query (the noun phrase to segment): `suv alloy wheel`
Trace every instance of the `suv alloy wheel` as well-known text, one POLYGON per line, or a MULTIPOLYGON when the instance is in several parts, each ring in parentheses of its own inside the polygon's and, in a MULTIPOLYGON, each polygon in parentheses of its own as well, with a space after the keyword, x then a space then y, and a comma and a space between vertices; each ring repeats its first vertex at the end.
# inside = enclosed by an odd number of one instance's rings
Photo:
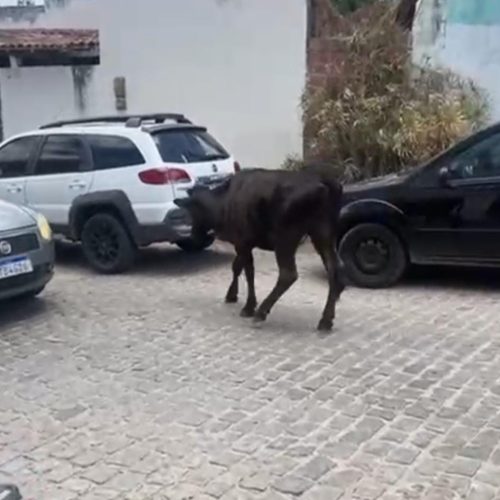
POLYGON ((81 235, 81 240, 85 256, 90 265, 96 270, 101 273, 110 274, 122 272, 130 268, 133 264, 136 256, 137 250, 128 233, 120 221, 113 215, 106 213, 99 213, 89 218, 84 225, 81 235))

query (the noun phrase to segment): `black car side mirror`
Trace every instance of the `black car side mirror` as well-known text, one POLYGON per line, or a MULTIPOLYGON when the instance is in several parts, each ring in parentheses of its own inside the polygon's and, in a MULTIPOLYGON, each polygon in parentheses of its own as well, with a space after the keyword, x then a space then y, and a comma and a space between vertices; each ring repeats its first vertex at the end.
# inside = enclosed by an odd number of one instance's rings
POLYGON ((439 170, 439 181, 442 186, 449 186, 449 180, 450 182, 452 176, 449 167, 445 166, 439 170))

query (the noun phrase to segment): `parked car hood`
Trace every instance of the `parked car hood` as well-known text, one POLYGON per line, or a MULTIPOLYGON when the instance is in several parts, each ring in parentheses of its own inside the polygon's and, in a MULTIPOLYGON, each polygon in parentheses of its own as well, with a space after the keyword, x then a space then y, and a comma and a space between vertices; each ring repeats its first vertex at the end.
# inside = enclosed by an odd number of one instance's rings
POLYGON ((344 187, 344 203, 361 198, 374 196, 378 198, 382 197, 383 198, 399 188, 406 180, 412 171, 408 169, 408 171, 386 175, 350 184, 346 184, 344 187))
POLYGON ((36 225, 36 222, 29 212, 21 207, 2 200, 0 200, 0 232, 10 230, 36 225))
POLYGON ((393 185, 402 183, 406 176, 403 174, 391 174, 382 176, 365 180, 350 184, 345 185, 345 192, 355 192, 380 188, 393 185))

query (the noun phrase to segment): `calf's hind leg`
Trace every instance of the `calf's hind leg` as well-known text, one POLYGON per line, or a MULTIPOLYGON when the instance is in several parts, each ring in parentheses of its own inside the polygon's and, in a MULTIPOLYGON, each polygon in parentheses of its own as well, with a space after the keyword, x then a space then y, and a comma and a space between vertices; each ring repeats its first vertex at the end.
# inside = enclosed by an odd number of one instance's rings
POLYGON ((335 238, 326 231, 317 230, 310 233, 311 240, 316 250, 320 256, 323 262, 328 275, 329 289, 327 300, 321 319, 318 325, 318 331, 330 332, 332 328, 335 315, 336 303, 342 293, 344 286, 340 273, 340 267, 335 245, 335 238))

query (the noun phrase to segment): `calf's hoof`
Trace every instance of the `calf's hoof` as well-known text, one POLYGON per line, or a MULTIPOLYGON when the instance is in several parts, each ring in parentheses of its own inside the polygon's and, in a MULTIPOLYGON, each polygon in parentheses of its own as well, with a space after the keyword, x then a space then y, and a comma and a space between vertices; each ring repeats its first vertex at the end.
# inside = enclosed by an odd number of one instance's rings
POLYGON ((254 323, 263 323, 266 319, 267 315, 261 312, 262 311, 258 311, 254 314, 253 319, 254 323))
POLYGON ((332 331, 333 327, 333 321, 331 320, 321 319, 318 325, 317 330, 322 333, 329 333, 332 331))
POLYGON ((240 315, 241 317, 246 318, 250 318, 254 317, 255 313, 255 309, 253 308, 245 307, 241 310, 240 315))
POLYGON ((228 294, 225 298, 225 303, 229 304, 233 304, 238 302, 238 296, 236 295, 228 294))

